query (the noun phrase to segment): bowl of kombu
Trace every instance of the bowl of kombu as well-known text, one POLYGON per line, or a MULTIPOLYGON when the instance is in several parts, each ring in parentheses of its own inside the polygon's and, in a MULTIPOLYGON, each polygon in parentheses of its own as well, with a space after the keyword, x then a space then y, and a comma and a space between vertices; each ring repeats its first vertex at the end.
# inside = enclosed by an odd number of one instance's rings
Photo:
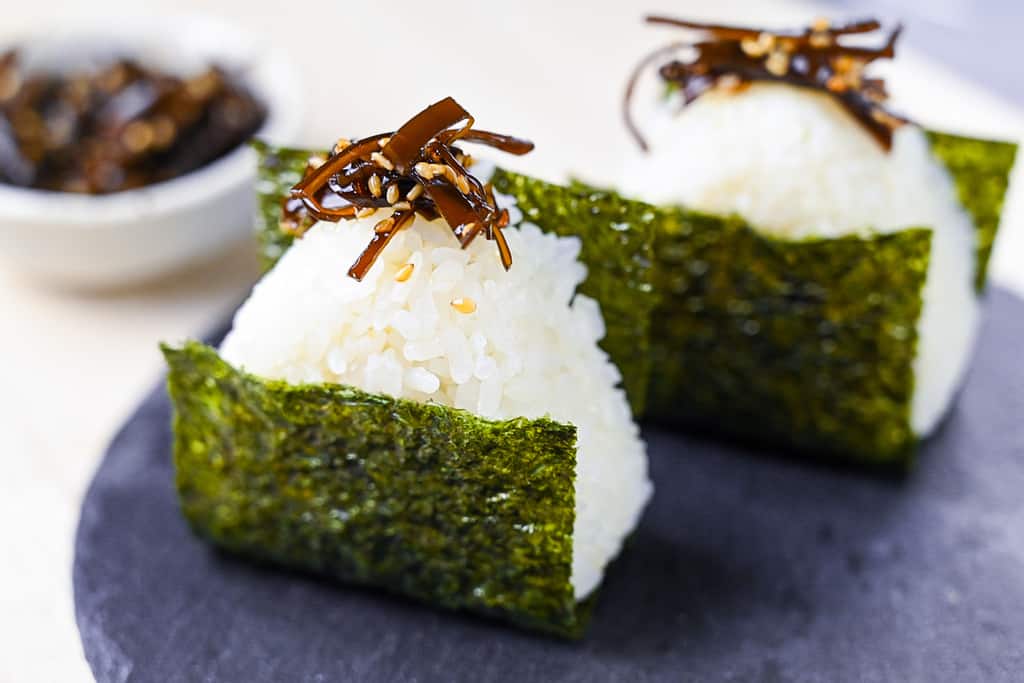
POLYGON ((301 92, 290 67, 262 41, 222 22, 199 15, 145 15, 61 22, 59 27, 29 34, 0 47, 0 258, 8 267, 52 284, 82 288, 111 288, 151 279, 220 253, 247 233, 252 223, 255 162, 247 143, 254 135, 283 141, 295 135, 301 120, 301 92))

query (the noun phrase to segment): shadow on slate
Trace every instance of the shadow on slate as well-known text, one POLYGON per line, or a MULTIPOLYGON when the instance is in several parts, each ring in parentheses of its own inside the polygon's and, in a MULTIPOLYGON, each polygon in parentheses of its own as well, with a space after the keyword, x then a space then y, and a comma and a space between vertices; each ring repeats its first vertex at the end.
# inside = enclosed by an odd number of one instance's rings
POLYGON ((76 610, 86 656, 99 681, 169 682, 184 681, 730 681, 1017 681, 1024 668, 1024 370, 1017 347, 1024 336, 1024 302, 999 289, 989 296, 987 321, 969 380, 944 430, 923 449, 917 471, 905 479, 883 479, 752 455, 731 445, 647 429, 656 496, 637 532, 606 580, 590 631, 581 643, 558 642, 468 616, 442 612, 376 591, 352 588, 245 563, 220 554, 193 537, 177 510, 170 457, 170 407, 162 385, 153 392, 114 440, 84 501, 73 566, 76 610))

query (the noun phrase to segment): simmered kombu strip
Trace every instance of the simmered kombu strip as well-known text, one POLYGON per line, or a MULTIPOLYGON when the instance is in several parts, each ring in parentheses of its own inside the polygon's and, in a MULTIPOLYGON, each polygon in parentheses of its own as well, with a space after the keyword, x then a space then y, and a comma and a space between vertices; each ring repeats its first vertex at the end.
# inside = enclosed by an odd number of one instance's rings
POLYGON ((412 118, 390 137, 388 144, 383 147, 383 154, 390 159, 400 174, 409 174, 414 163, 420 159, 423 148, 432 139, 458 123, 466 122, 466 129, 471 128, 473 120, 470 114, 451 98, 445 98, 434 106, 424 110, 412 118))
POLYGON ((355 141, 340 141, 328 159, 311 157, 300 180, 281 203, 281 226, 298 237, 313 219, 333 221, 368 216, 380 208, 391 208, 395 214, 376 223, 373 241, 349 269, 349 276, 361 281, 394 233, 418 214, 429 220, 443 218, 464 249, 478 234, 496 242, 501 261, 506 270, 512 266, 512 254, 500 230, 508 224, 508 212, 497 206, 489 189, 468 172, 462 151, 451 145, 461 139, 488 145, 520 155, 533 149, 532 143, 507 136, 472 129, 474 119, 450 96, 424 109, 395 132, 381 134, 355 141))
POLYGON ((887 150, 891 148, 893 131, 908 121, 884 108, 887 93, 882 79, 864 77, 864 68, 876 59, 893 58, 901 27, 892 31, 882 46, 875 48, 844 44, 840 40, 847 35, 871 33, 882 27, 875 19, 834 26, 822 18, 809 27, 798 31, 778 31, 711 24, 654 16, 646 18, 649 23, 666 24, 697 32, 701 38, 691 42, 677 42, 656 50, 643 59, 635 69, 625 91, 623 107, 627 127, 644 150, 647 144, 631 117, 630 106, 637 82, 644 68, 687 47, 696 53, 692 59, 666 61, 658 70, 663 81, 680 90, 686 105, 716 87, 732 92, 756 81, 781 82, 826 93, 838 102, 887 150))

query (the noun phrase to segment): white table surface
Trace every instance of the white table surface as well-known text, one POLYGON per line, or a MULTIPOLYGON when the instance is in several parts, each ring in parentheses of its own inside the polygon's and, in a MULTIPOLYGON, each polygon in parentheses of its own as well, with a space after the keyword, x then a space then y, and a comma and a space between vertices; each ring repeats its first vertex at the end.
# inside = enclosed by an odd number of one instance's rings
MULTIPOLYGON (((500 3, 454 0, 446 3, 314 1, 299 3, 181 0, 144 5, 212 12, 268 36, 283 31, 276 44, 309 73, 320 73, 302 137, 294 142, 323 145, 342 133, 361 134, 396 126, 425 104, 451 93, 472 111, 483 127, 523 135, 537 142, 537 152, 508 165, 555 180, 575 171, 595 180, 610 179, 629 144, 619 120, 620 88, 633 61, 671 33, 641 25, 641 11, 777 25, 805 21, 817 13, 808 5, 732 0, 704 3, 694 0, 642 3, 525 1, 500 3), (319 59, 357 54, 373 45, 373 59, 354 59, 350 72, 331 76, 319 68, 319 59), (445 16, 434 16, 431 7, 441 7, 445 16)), ((0 318, 8 331, 0 342, 0 683, 90 681, 74 622, 70 575, 73 538, 80 500, 109 438, 162 371, 156 342, 200 334, 230 311, 256 277, 255 256, 242 244, 218 263, 141 288, 101 295, 50 291, 0 268, 0 318)), ((1017 139, 1024 138, 1024 113, 908 50, 889 71, 896 105, 922 122, 947 129, 1017 139)), ((1024 293, 1024 183, 1017 182, 1007 210, 992 266, 996 281, 1024 293)), ((76 2, 52 0, 44 4, 3 0, 1 39, 81 11, 76 2)), ((96 1, 88 4, 90 13, 111 15, 141 3, 96 1)))

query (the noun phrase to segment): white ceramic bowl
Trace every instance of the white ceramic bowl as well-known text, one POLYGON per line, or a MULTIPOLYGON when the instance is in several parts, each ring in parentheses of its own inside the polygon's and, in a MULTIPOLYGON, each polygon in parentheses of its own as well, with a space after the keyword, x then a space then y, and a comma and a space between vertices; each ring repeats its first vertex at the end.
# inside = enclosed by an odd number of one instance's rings
MULTIPOLYGON (((201 169, 175 179, 147 187, 101 196, 91 196, 17 188, 0 183, 0 261, 6 266, 61 287, 107 288, 136 283, 218 254, 251 230, 254 209, 255 153, 245 145, 201 169)), ((80 22, 61 21, 60 27, 16 40, 27 67, 65 68, 117 56, 128 56, 170 72, 188 74, 214 62, 239 74, 242 80, 268 108, 268 119, 257 136, 280 142, 293 140, 301 124, 303 93, 289 64, 277 55, 271 43, 204 16, 147 14, 136 17, 121 16, 80 22)))

